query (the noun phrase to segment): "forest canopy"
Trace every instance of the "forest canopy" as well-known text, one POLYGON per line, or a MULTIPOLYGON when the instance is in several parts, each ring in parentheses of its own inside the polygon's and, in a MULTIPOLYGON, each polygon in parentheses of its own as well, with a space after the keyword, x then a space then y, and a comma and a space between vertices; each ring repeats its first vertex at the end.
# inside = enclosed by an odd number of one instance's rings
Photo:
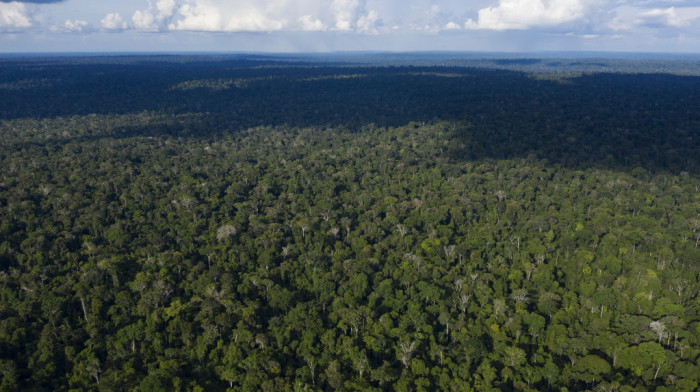
POLYGON ((700 166, 700 78, 691 72, 649 73, 650 65, 628 61, 605 62, 606 72, 592 72, 592 60, 572 71, 572 61, 523 72, 512 67, 539 67, 553 60, 441 66, 364 64, 303 59, 138 56, 122 58, 0 58, 0 390, 277 391, 281 390, 472 391, 496 390, 695 391, 700 384, 700 166))

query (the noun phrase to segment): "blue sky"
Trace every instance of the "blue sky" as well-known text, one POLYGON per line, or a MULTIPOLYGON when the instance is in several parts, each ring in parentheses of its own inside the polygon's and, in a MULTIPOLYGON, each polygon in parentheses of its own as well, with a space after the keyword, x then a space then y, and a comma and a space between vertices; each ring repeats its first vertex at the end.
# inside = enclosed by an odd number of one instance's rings
POLYGON ((0 0, 0 52, 223 51, 301 52, 361 50, 390 51, 451 50, 460 51, 575 51, 700 52, 700 0, 380 0, 64 0, 13 1, 0 0))

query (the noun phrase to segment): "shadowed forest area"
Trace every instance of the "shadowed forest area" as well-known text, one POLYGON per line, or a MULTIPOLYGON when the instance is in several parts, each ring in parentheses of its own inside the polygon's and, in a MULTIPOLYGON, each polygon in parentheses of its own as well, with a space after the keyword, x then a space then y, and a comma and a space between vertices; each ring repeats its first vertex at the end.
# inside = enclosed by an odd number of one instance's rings
POLYGON ((442 59, 429 66, 425 57, 389 55, 365 63, 348 55, 330 56, 151 56, 0 59, 0 390, 269 391, 291 390, 434 391, 696 391, 700 382, 700 104, 700 68, 688 62, 588 59, 442 59))
MULTIPOLYGON (((206 136, 259 126, 334 127, 356 130, 363 126, 394 127, 416 122, 444 121, 462 124, 455 136, 468 142, 464 148, 450 148, 451 156, 464 159, 525 157, 530 154, 570 167, 644 168, 650 171, 668 170, 674 173, 698 171, 697 152, 700 147, 698 136, 700 77, 663 74, 577 73, 531 73, 466 67, 391 67, 312 64, 295 62, 238 60, 198 61, 136 61, 137 58, 115 59, 115 64, 67 62, 47 67, 44 62, 5 62, 0 73, 0 90, 7 92, 0 97, 0 119, 69 117, 74 115, 139 113, 145 111, 180 115, 192 114, 204 123, 193 136, 206 136)), ((121 136, 141 135, 155 130, 121 129, 121 136)), ((535 60, 493 60, 497 64, 528 64, 535 60)))

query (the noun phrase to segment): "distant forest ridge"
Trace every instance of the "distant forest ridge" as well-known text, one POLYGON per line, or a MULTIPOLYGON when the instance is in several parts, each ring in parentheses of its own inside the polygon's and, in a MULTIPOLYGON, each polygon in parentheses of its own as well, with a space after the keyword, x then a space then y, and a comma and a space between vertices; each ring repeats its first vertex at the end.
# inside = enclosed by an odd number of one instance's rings
POLYGON ((690 75, 700 75, 700 53, 647 53, 625 52, 450 52, 435 51, 437 52, 340 52, 318 53, 248 53, 184 52, 180 53, 156 52, 50 53, 0 53, 0 65, 4 62, 34 62, 98 64, 123 64, 149 62, 197 63, 203 61, 215 63, 235 61, 276 62, 287 64, 296 64, 374 66, 445 66, 504 69, 535 73, 588 72, 662 73, 690 75))
MULTIPOLYGON (((650 58, 642 60, 587 58, 484 58, 458 53, 423 53, 409 54, 375 53, 339 53, 331 55, 265 55, 261 54, 11 58, 0 59, 0 120, 34 119, 91 115, 123 115, 147 112, 188 117, 198 125, 111 129, 103 138, 117 132, 124 136, 183 132, 200 137, 236 132, 259 126, 328 127, 358 130, 365 126, 394 127, 414 122, 423 123, 450 122, 460 142, 447 151, 460 159, 526 157, 531 156, 572 167, 640 168, 653 171, 698 173, 700 114, 700 62, 692 60, 650 58)), ((7 139, 1 144, 16 143, 15 139, 7 139)))

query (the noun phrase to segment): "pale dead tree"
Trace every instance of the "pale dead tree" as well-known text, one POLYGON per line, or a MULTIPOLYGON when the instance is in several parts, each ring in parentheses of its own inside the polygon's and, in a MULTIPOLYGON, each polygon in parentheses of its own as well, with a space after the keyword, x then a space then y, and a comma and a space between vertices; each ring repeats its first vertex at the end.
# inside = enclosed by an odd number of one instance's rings
POLYGON ((291 248, 290 246, 285 246, 283 247, 282 248, 282 252, 285 260, 287 259, 285 258, 289 255, 291 248))
POLYGON ((611 384, 603 383, 598 386, 598 391, 603 392, 614 392, 618 390, 619 388, 619 384, 615 383, 616 384, 611 384))
POLYGON ((533 273, 536 269, 536 267, 534 264, 527 262, 523 264, 524 265, 526 273, 526 280, 528 281, 530 280, 533 273))
POLYGON ((407 368, 409 367, 409 362, 412 356, 412 354, 415 348, 415 342, 401 342, 400 347, 399 358, 403 365, 407 368))
POLYGON ((511 246, 506 249, 506 251, 507 255, 510 260, 513 261, 516 254, 516 250, 511 246))
POLYGON ((687 350, 690 348, 688 344, 684 341, 680 341, 677 345, 677 350, 680 351, 680 358, 682 359, 685 352, 687 350))
POLYGON ((206 295, 218 302, 221 302, 222 298, 223 298, 224 290, 218 291, 215 286, 211 286, 206 289, 206 295))
POLYGON ((545 259, 545 255, 543 254, 539 254, 535 256, 535 259, 538 265, 542 264, 543 263, 545 259))
POLYGON ((314 357, 307 356, 309 357, 305 357, 305 360, 309 369, 311 377, 312 383, 312 385, 315 385, 315 378, 314 380, 316 364, 313 358, 314 357))
POLYGON ((405 235, 407 231, 405 226, 402 224, 397 224, 396 227, 397 231, 403 236, 405 235))
POLYGON ((529 302, 528 293, 526 289, 517 289, 516 291, 515 289, 511 295, 511 299, 512 299, 516 302, 521 303, 525 303, 529 302))
POLYGON ((457 297, 457 304, 462 313, 466 313, 467 308, 471 295, 469 294, 462 294, 457 297))
POLYGON ((85 321, 87 324, 88 320, 88 317, 86 309, 85 302, 83 298, 84 297, 80 297, 80 300, 82 309, 84 316, 85 321))
POLYGON ((469 275, 472 281, 472 283, 475 283, 476 279, 479 277, 479 273, 472 273, 469 275))
POLYGON ((447 246, 443 246, 443 251, 446 257, 451 260, 452 259, 453 259, 455 248, 455 246, 454 245, 451 245, 447 246))
POLYGON ((495 299, 493 303, 493 312, 497 317, 505 315, 505 311, 506 307, 505 302, 504 300, 499 298, 500 299, 495 299))
POLYGON ((411 312, 408 317, 414 330, 414 331, 418 331, 419 327, 423 325, 425 320, 426 315, 424 313, 420 312, 411 312))
POLYGON ((97 252, 98 251, 97 247, 94 243, 90 242, 85 242, 84 241, 83 246, 85 249, 85 253, 90 257, 94 256, 97 252))
POLYGON ((516 245, 517 249, 518 251, 520 247, 520 243, 521 239, 520 236, 512 236, 511 235, 510 240, 511 245, 516 245))
POLYGON ((157 308, 160 306, 161 302, 170 297, 175 290, 168 284, 164 281, 159 279, 154 281, 152 285, 153 290, 156 295, 155 302, 156 300, 155 307, 157 308))
POLYGON ((455 291, 459 293, 460 292, 461 292, 463 287, 464 281, 463 279, 455 279, 454 283, 455 287, 455 291))
POLYGON ((673 375, 674 374, 669 374, 666 378, 669 384, 674 385, 677 381, 677 376, 673 375))
POLYGON ((418 209, 422 207, 424 203, 425 202, 417 198, 414 198, 411 203, 415 209, 418 209))
POLYGON ((338 238, 338 233, 339 235, 340 229, 338 227, 334 227, 330 229, 329 232, 331 234, 335 237, 333 238, 338 238))
POLYGON ((657 363, 657 369, 654 376, 654 379, 655 381, 658 376, 658 374, 662 365, 660 362, 658 365, 657 363))
POLYGON ((507 199, 507 196, 503 191, 499 190, 494 193, 497 197, 499 201, 503 201, 503 200, 507 199))
POLYGON ((222 225, 217 231, 217 240, 220 241, 227 239, 235 235, 237 231, 236 232, 236 228, 232 225, 222 225))
POLYGON ((257 345, 260 349, 264 351, 265 349, 265 340, 264 336, 260 335, 257 335, 255 339, 255 345, 257 345))
POLYGON ((658 321, 652 321, 649 326, 651 330, 655 332, 656 333, 658 338, 658 342, 661 343, 663 338, 668 338, 670 335, 669 331, 665 325, 662 322, 658 321))
POLYGON ((439 358, 439 362, 441 366, 443 365, 444 357, 444 352, 442 348, 439 348, 436 353, 438 358, 439 358))
POLYGON ((413 262, 416 267, 417 270, 421 270, 420 269, 422 265, 422 259, 418 256, 414 254, 409 252, 404 255, 406 258, 413 262))
POLYGON ((364 370, 365 370, 368 364, 368 360, 366 356, 362 355, 354 359, 353 364, 356 371, 357 369, 360 378, 362 378, 364 370))
POLYGON ((690 219, 688 222, 689 227, 693 233, 696 233, 698 231, 700 231, 700 220, 696 219, 690 219))
POLYGON ((92 358, 94 359, 89 360, 85 367, 86 372, 92 377, 95 379, 97 384, 99 385, 99 373, 101 372, 99 360, 96 358, 92 358))
POLYGON ((666 266, 666 260, 664 260, 660 258, 658 258, 657 261, 657 270, 664 270, 666 266))
POLYGON ((190 209, 196 205, 196 200, 190 197, 185 197, 180 200, 179 201, 178 205, 184 207, 189 210, 190 209))
POLYGON ((362 314, 358 312, 351 312, 353 311, 349 312, 347 320, 350 325, 351 332, 355 336, 357 336, 359 332, 360 327, 363 325, 363 321, 362 314))
POLYGON ((352 222, 350 218, 346 217, 344 217, 340 219, 340 221, 341 225, 345 228, 346 232, 346 236, 349 236, 351 230, 350 228, 351 222, 352 222))

